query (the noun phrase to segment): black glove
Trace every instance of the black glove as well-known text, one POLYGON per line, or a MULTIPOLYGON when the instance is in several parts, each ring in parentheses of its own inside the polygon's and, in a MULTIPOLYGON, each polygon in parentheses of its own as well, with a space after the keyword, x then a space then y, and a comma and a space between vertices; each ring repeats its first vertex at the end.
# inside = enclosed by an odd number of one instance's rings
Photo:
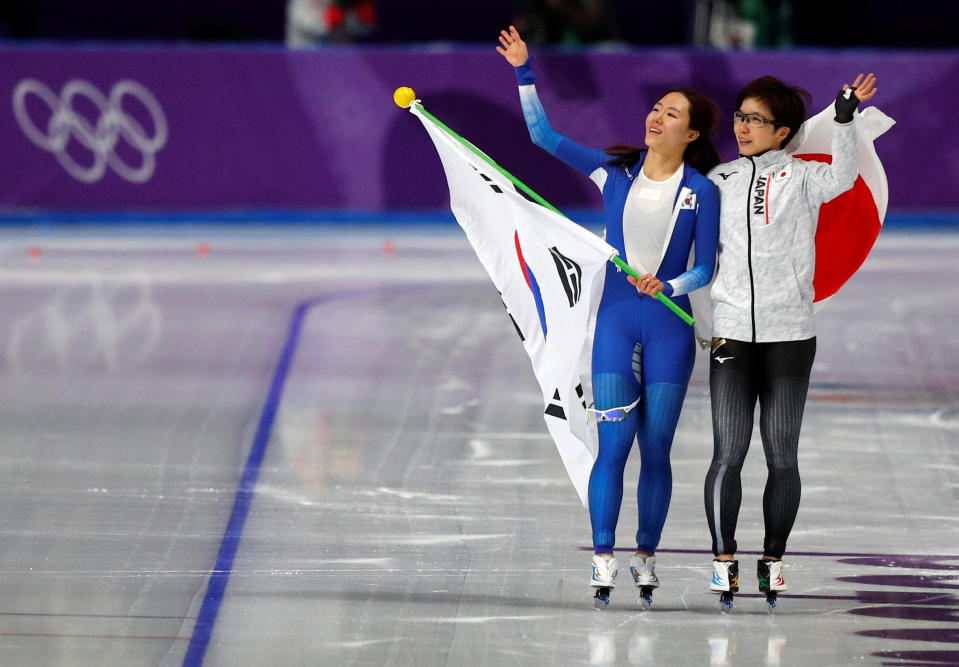
POLYGON ((858 106, 860 101, 853 93, 856 87, 852 87, 840 91, 835 101, 835 109, 836 111, 835 120, 840 123, 847 123, 853 120, 853 113, 858 106))

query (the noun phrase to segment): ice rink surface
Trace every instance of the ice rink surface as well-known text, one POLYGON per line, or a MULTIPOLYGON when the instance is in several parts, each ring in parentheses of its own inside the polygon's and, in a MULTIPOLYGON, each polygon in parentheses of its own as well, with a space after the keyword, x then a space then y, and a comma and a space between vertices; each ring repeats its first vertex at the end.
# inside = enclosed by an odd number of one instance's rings
MULTIPOLYGON (((2 388, 0 411, 0 665, 136 666, 141 665, 959 665, 959 234, 884 232, 863 268, 819 314, 818 351, 800 446, 803 500, 786 556, 789 590, 772 616, 755 590, 755 560, 762 541, 761 496, 766 472, 757 430, 747 463, 738 536, 743 590, 731 615, 723 615, 708 589, 711 554, 701 495, 712 448, 705 356, 699 358, 673 448, 674 492, 656 568, 663 583, 647 612, 623 576, 606 612, 594 611, 589 586, 590 526, 546 430, 538 387, 503 305, 458 228, 439 225, 405 228, 112 228, 62 232, 41 227, 3 231, 0 249, 2 388)), ((636 449, 630 461, 617 548, 624 575, 635 527, 636 449)))

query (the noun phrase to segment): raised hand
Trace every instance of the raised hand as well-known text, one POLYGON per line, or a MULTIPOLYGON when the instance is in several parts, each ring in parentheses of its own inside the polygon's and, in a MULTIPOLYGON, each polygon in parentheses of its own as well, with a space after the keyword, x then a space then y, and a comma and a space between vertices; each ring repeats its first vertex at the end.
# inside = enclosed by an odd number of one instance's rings
POLYGON ((502 30, 500 34, 499 39, 501 46, 497 46, 496 49, 513 67, 517 67, 527 62, 529 55, 526 44, 521 38, 515 27, 511 25, 508 30, 502 30))
POLYGON ((850 88, 854 89, 853 93, 861 102, 865 102, 871 99, 878 91, 876 84, 877 80, 873 73, 870 73, 864 77, 861 72, 851 86, 848 84, 844 85, 843 90, 850 88))
POLYGON ((876 77, 871 73, 865 76, 860 73, 852 84, 845 84, 836 99, 835 104, 836 115, 835 120, 841 123, 851 122, 855 110, 861 101, 869 101, 878 91, 876 84, 876 77))

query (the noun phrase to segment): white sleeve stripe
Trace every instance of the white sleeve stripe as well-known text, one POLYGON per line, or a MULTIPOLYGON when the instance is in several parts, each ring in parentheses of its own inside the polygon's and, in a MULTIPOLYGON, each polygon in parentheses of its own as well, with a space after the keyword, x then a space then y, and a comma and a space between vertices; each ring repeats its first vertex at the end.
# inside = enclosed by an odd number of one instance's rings
POLYGON ((693 266, 693 267, 671 280, 667 281, 673 289, 673 297, 684 295, 705 286, 709 283, 706 273, 708 269, 704 266, 693 266))
POLYGON ((603 167, 599 167, 592 172, 589 176, 589 179, 595 183, 601 192, 604 190, 604 187, 608 177, 608 173, 603 167))

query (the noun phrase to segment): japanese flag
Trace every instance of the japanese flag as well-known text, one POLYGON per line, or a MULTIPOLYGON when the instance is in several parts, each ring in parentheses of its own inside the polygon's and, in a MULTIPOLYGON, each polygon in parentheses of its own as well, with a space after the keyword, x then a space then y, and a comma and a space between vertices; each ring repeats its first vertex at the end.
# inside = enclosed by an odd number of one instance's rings
MULTIPOLYGON (((885 216, 888 202, 888 187, 884 170, 873 145, 874 141, 894 125, 895 121, 875 107, 870 107, 857 114, 856 126, 858 145, 859 175, 852 189, 821 206, 816 236, 815 302, 820 303, 837 292, 863 263, 877 238, 885 216)), ((803 123, 795 139, 786 150, 799 159, 831 162, 830 148, 833 129, 834 108, 831 103, 826 109, 803 123)))

